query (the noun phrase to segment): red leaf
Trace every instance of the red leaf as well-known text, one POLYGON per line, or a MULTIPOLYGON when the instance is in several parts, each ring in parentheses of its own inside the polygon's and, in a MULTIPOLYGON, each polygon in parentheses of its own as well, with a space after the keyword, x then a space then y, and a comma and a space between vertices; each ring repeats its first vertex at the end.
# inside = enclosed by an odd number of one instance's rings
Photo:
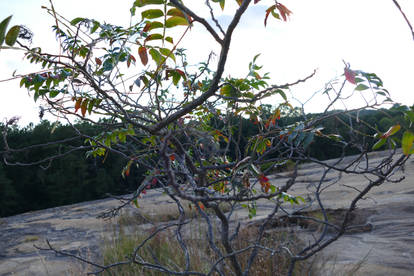
POLYGON ((347 67, 345 67, 344 72, 346 79, 347 80, 351 83, 354 84, 356 84, 355 77, 356 76, 355 72, 350 69, 347 67))
POLYGON ((256 4, 262 0, 254 0, 254 4, 256 4))
POLYGON ((278 3, 277 2, 276 7, 279 11, 284 21, 287 21, 287 19, 290 15, 292 13, 287 7, 280 3, 278 3))
POLYGON ((95 58, 95 62, 96 62, 98 66, 102 65, 102 63, 101 59, 97 58, 95 58))
POLYGON ((270 184, 269 180, 265 175, 261 174, 260 176, 259 174, 259 181, 262 187, 265 190, 266 194, 269 190, 271 185, 270 184))
POLYGON ((149 23, 148 21, 143 29, 143 32, 148 32, 149 28, 150 30, 151 25, 150 21, 149 23))
POLYGON ((141 61, 144 66, 148 63, 148 59, 147 50, 145 47, 141 46, 138 51, 141 61))
POLYGON ((151 185, 156 185, 157 183, 157 178, 154 177, 151 181, 151 185))
POLYGON ((135 65, 136 60, 134 56, 133 55, 129 55, 128 57, 127 64, 128 69, 129 68, 132 61, 133 61, 135 65))
POLYGON ((262 176, 261 174, 259 180, 262 184, 262 181, 264 183, 269 181, 269 180, 266 176, 262 174, 262 176))
POLYGON ((186 76, 184 71, 183 73, 183 71, 179 69, 175 69, 175 71, 181 75, 181 76, 185 78, 186 76))
POLYGON ((175 159, 175 155, 173 154, 172 153, 169 157, 171 161, 174 161, 175 159))

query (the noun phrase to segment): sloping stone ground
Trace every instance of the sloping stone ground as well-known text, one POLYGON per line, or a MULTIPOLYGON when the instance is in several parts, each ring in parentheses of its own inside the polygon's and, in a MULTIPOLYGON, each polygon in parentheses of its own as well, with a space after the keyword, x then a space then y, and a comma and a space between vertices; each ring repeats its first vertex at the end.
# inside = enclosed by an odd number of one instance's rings
MULTIPOLYGON (((101 200, 37 211, 0 219, 0 275, 84 275, 88 268, 65 258, 58 257, 53 253, 40 252, 33 245, 45 247, 45 239, 49 240, 55 247, 95 259, 99 259, 104 237, 113 234, 112 222, 96 218, 102 211, 118 205, 118 201, 110 199, 101 200)), ((361 262, 362 266, 355 275, 414 275, 414 163, 409 160, 405 168, 406 179, 399 183, 391 183, 375 188, 367 199, 360 203, 356 212, 366 216, 366 222, 370 225, 369 230, 346 235, 325 249, 321 257, 324 264, 324 275, 339 275, 361 262)), ((357 192, 343 185, 351 185, 355 188, 362 188, 368 182, 361 176, 342 175, 337 184, 330 187, 321 195, 327 207, 333 210, 347 207, 349 200, 357 192)), ((304 165, 300 171, 299 181, 292 193, 304 196, 312 195, 311 183, 316 182, 322 171, 315 165, 304 165)), ((150 212, 152 207, 170 204, 169 200, 159 192, 152 191, 140 202, 144 212, 150 212)), ((384 155, 380 153, 374 153, 372 162, 380 162, 384 155)), ((272 180, 274 184, 283 183, 283 179, 276 177, 272 180)), ((265 215, 265 211, 258 214, 257 220, 265 215)), ((337 174, 329 174, 328 178, 335 179, 337 174)), ((247 217, 242 209, 239 218, 247 217)), ((264 202, 259 204, 266 208, 267 204, 264 202)))

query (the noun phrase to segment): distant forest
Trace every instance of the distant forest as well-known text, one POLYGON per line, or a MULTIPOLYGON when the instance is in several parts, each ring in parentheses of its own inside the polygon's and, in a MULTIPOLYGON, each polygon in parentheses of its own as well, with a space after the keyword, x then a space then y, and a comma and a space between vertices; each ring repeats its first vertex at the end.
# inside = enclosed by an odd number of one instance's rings
MULTIPOLYGON (((49 162, 28 166, 16 165, 10 165, 0 162, 0 218, 24 212, 58 206, 104 198, 111 194, 116 195, 129 193, 136 189, 146 172, 144 168, 132 167, 129 176, 124 178, 121 173, 127 161, 122 157, 112 153, 104 157, 87 157, 87 148, 75 151, 49 162)), ((26 148, 22 151, 6 157, 10 162, 19 163, 31 163, 59 152, 64 152, 85 145, 85 138, 69 138, 78 136, 72 126, 53 123, 45 120, 36 125, 31 124, 23 128, 15 126, 7 130, 9 147, 13 149, 26 148), (69 140, 63 145, 48 145, 48 143, 64 139, 69 140), (30 147, 37 144, 46 144, 41 147, 30 147)), ((397 123, 404 125, 403 111, 410 109, 401 105, 394 105, 391 109, 367 110, 349 115, 334 116, 322 122, 320 126, 324 134, 334 133, 348 138, 349 127, 358 128, 361 133, 360 139, 365 139, 367 150, 371 148, 374 142, 375 127, 379 131, 384 132, 391 126, 397 123)), ((332 141, 317 136, 308 149, 310 155, 320 160, 324 160, 338 157, 341 152, 341 143, 332 146, 332 141)), ((305 120, 315 118, 320 114, 307 114, 305 118, 298 111, 282 117, 278 122, 279 126, 287 126, 305 120)), ((257 124, 248 119, 243 119, 242 126, 242 136, 246 145, 247 139, 259 131, 257 124)), ((80 131, 88 135, 93 136, 105 130, 101 127, 86 123, 74 124, 80 131)), ((357 153, 362 150, 350 147, 345 150, 348 155, 357 153)), ((5 145, 2 139, 0 145, 0 153, 3 159, 5 155, 5 145)), ((0 131, 4 130, 4 124, 0 124, 0 131)), ((272 107, 268 106, 270 113, 272 107)), ((215 124, 220 122, 211 122, 215 124)))

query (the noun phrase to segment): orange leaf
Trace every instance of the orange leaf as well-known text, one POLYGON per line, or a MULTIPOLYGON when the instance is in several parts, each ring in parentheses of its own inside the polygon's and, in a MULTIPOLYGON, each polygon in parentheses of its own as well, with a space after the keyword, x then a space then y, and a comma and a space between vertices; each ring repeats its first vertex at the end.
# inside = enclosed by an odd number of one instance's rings
POLYGON ((82 98, 80 98, 76 100, 75 107, 75 113, 78 111, 81 106, 82 98))
POLYGON ((276 5, 273 5, 267 9, 266 12, 264 23, 265 27, 267 24, 267 20, 270 14, 276 7, 276 5))
POLYGON ((287 21, 287 19, 292 13, 287 7, 280 3, 278 3, 277 2, 276 7, 279 11, 284 21, 287 21))
POLYGON ((205 207, 203 203, 199 202, 198 203, 198 204, 200 208, 200 209, 204 211, 205 209, 205 207))
POLYGON ((138 51, 141 61, 144 66, 148 63, 148 59, 147 50, 145 47, 141 46, 138 51))
POLYGON ((175 159, 175 155, 173 154, 172 153, 169 157, 171 161, 174 161, 175 159))
POLYGON ((83 118, 85 115, 87 110, 88 100, 89 99, 84 99, 84 100, 81 105, 81 111, 83 118))

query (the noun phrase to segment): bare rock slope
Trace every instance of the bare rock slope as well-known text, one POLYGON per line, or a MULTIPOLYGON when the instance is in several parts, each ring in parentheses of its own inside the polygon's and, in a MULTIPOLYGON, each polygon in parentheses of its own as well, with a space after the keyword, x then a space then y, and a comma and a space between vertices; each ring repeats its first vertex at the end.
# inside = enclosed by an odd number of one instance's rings
MULTIPOLYGON (((48 239, 55 247, 95 259, 99 259, 104 239, 114 233, 112 222, 96 218, 102 212, 118 205, 118 201, 111 199, 101 200, 37 211, 0 219, 0 275, 83 275, 87 268, 67 258, 58 257, 53 253, 42 253, 32 245, 46 247, 45 240, 48 239)), ((374 189, 368 197, 358 205, 357 211, 363 215, 370 226, 368 230, 345 235, 336 242, 326 248, 323 253, 326 258, 326 275, 338 275, 337 271, 362 261, 363 265, 356 275, 414 275, 414 164, 410 159, 405 166, 405 180, 399 183, 388 183, 374 189)), ((348 207, 350 197, 356 194, 356 190, 366 185, 366 179, 362 176, 342 175, 338 183, 329 188, 323 195, 326 207, 334 210, 348 207), (356 189, 348 189, 350 184, 356 189)), ((322 172, 321 168, 315 165, 304 165, 300 171, 300 181, 292 193, 306 195, 309 183, 316 181, 322 172)), ((152 191, 140 203, 144 212, 151 212, 151 207, 171 204, 160 192, 152 191)), ((379 153, 375 153, 371 162, 379 162, 384 156, 379 153)), ((278 184, 278 180, 273 178, 274 183, 278 184)))

